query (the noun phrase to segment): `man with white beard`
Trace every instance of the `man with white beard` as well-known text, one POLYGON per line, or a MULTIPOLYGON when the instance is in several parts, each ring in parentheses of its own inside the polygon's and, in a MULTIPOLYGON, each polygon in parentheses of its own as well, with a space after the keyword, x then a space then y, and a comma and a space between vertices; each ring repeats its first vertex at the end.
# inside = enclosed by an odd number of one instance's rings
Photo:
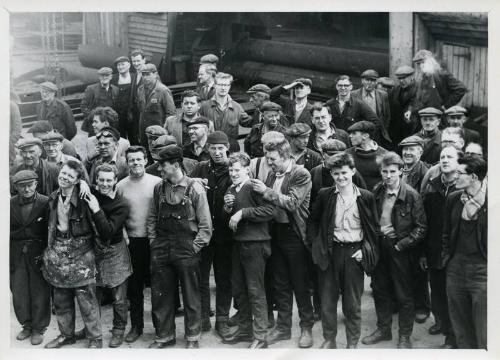
POLYGON ((417 97, 416 101, 417 109, 432 107, 444 110, 458 103, 468 90, 463 83, 442 67, 429 50, 422 49, 417 52, 412 61, 416 64, 417 97))

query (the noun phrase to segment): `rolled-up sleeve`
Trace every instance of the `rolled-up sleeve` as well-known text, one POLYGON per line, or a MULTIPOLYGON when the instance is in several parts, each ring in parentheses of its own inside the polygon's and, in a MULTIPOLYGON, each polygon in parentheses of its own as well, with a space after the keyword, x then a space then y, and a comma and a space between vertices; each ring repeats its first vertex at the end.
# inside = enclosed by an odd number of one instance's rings
POLYGON ((158 210, 159 194, 162 183, 161 181, 155 186, 152 200, 151 200, 146 221, 146 225, 147 235, 151 244, 156 238, 156 230, 158 215, 158 210))
POLYGON ((197 234, 194 240, 194 245, 196 252, 197 252, 209 244, 212 233, 212 224, 210 211, 208 202, 205 190, 200 184, 195 182, 192 187, 194 189, 191 193, 191 199, 195 212, 195 216, 197 224, 198 230, 197 234))

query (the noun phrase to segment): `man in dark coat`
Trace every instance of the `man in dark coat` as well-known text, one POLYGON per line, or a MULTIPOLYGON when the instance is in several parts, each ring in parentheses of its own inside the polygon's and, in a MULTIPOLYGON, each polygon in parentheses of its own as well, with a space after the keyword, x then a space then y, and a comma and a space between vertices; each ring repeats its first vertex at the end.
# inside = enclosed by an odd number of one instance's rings
POLYGON ((130 132, 134 130, 131 123, 132 117, 131 107, 132 105, 132 87, 136 79, 137 73, 130 73, 130 59, 126 56, 119 56, 114 62, 118 73, 113 75, 110 83, 118 88, 118 95, 115 104, 115 109, 118 114, 119 122, 118 128, 120 132, 120 136, 124 138, 129 138, 129 134, 133 136, 135 135, 130 132))
POLYGON ((421 160, 431 165, 436 164, 439 160, 439 155, 441 151, 441 132, 438 127, 440 125, 442 112, 438 109, 430 107, 417 111, 421 120, 422 128, 419 132, 413 134, 420 137, 424 140, 424 146, 421 160))
POLYGON ((138 89, 143 82, 142 75, 139 69, 146 63, 146 59, 144 53, 141 49, 135 49, 130 53, 130 57, 133 67, 133 74, 135 74, 134 80, 131 85, 131 117, 130 122, 128 127, 129 133, 128 139, 132 145, 140 145, 139 133, 139 126, 140 112, 138 106, 137 99, 137 95, 138 89))
POLYGON ((464 133, 465 146, 471 142, 482 144, 484 143, 481 138, 480 134, 476 131, 468 128, 464 126, 468 119, 466 115, 467 111, 466 109, 460 106, 456 105, 446 109, 445 114, 447 122, 450 127, 457 127, 463 129, 464 133))
POLYGON ((204 161, 210 159, 210 155, 208 150, 208 146, 207 139, 209 132, 209 127, 210 121, 206 118, 204 116, 200 116, 192 122, 187 124, 188 132, 191 142, 188 144, 183 146, 183 156, 197 161, 204 161))
POLYGON ((281 85, 273 88, 270 92, 271 100, 278 103, 282 106, 286 121, 287 122, 281 124, 286 127, 295 123, 305 123, 312 127, 311 116, 310 110, 312 106, 308 101, 308 96, 311 92, 312 86, 312 80, 305 78, 300 78, 295 80, 291 83, 286 85, 281 85), (291 96, 282 94, 287 91, 291 91, 291 96))
POLYGON ((322 156, 317 152, 312 150, 307 147, 311 130, 310 126, 304 123, 294 123, 287 128, 285 134, 290 144, 293 157, 297 165, 303 165, 308 171, 322 163, 322 156))
POLYGON ((348 147, 350 147, 350 141, 349 136, 345 130, 339 129, 332 123, 331 109, 323 103, 314 103, 310 110, 311 112, 312 131, 309 138, 308 148, 322 154, 321 145, 330 139, 336 139, 341 141, 348 147))
POLYGON ((200 64, 198 71, 196 92, 199 94, 201 101, 205 101, 211 99, 215 94, 215 88, 214 83, 215 76, 217 72, 217 68, 216 65, 210 63, 200 64))

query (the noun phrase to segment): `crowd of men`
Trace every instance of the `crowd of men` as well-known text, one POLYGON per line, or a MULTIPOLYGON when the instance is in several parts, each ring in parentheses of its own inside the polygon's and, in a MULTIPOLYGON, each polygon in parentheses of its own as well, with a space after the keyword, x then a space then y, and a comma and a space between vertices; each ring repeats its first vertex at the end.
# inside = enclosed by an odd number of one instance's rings
MULTIPOLYGON (((57 86, 49 82, 40 83, 41 98, 37 122, 19 139, 19 126, 11 127, 10 281, 15 314, 22 328, 16 340, 30 339, 32 345, 41 344, 53 310, 61 335, 45 344, 45 348, 58 348, 86 338, 89 348, 102 348, 100 307, 108 296, 113 307, 111 347, 134 342, 144 333, 144 288, 151 287, 152 318, 156 337, 150 348, 165 348, 176 344, 175 316, 183 306, 186 348, 198 348, 200 336, 211 329, 210 274, 212 267, 215 280, 215 330, 223 343, 249 342, 249 348, 262 348, 291 338, 293 298, 298 310, 301 349, 313 347, 312 327, 321 320, 324 339, 319 348, 337 349, 337 303, 341 296, 348 348, 391 340, 393 313, 398 313, 398 348, 412 348, 413 322, 424 323, 432 311, 435 322, 428 330, 431 335, 445 334, 444 348, 487 348, 487 165, 479 133, 467 127, 467 110, 458 104, 467 90, 426 49, 417 52, 411 64, 395 69, 397 82, 370 69, 361 73, 362 88, 355 90, 348 75, 339 76, 334 83, 338 95, 325 103, 313 103, 308 99, 314 84, 306 77, 273 88, 259 83, 247 90, 256 111, 251 116, 229 95, 233 76, 217 71, 217 56, 207 55, 201 58, 197 89, 183 92, 180 109, 176 109, 170 90, 159 79, 155 65, 146 63, 143 51, 136 50, 115 60, 116 75, 109 67, 99 69, 99 83, 88 86, 82 99, 83 129, 88 135, 85 154, 77 153, 71 140, 77 132, 70 106, 56 96, 57 86), (370 278, 377 320, 372 333, 361 338, 361 301, 366 273, 370 278), (75 298, 85 327, 75 330, 75 298), (240 149, 240 126, 251 128, 240 149)), ((11 101, 11 123, 20 122, 15 102, 11 101)))

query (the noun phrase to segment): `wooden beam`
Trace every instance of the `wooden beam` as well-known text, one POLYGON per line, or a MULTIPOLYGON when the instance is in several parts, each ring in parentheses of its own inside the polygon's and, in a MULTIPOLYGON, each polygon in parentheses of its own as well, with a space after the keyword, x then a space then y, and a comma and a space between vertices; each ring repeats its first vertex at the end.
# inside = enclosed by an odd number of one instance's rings
POLYGON ((437 28, 430 28, 431 33, 437 37, 441 36, 442 35, 460 37, 464 38, 483 39, 488 39, 488 33, 479 32, 465 31, 447 29, 437 28))
POLYGON ((167 12, 167 43, 165 57, 165 73, 167 76, 167 82, 175 82, 175 77, 173 64, 172 59, 174 52, 174 44, 176 28, 177 20, 177 12, 167 12))
POLYGON ((402 12, 391 12, 389 15, 389 70, 390 76, 393 76, 395 71, 399 66, 412 64, 413 48, 413 14, 409 12, 404 13, 402 12))
POLYGON ((452 44, 464 46, 465 45, 480 46, 487 47, 488 45, 488 40, 486 39, 470 38, 460 37, 445 35, 440 35, 438 39, 452 44))
POLYGON ((445 22, 430 20, 424 21, 428 27, 433 28, 441 28, 446 29, 457 30, 470 31, 483 32, 488 33, 488 26, 486 25, 469 24, 450 22, 445 22))
POLYGON ((487 25, 488 21, 488 17, 487 13, 418 13, 423 20, 429 20, 445 22, 463 23, 472 24, 483 25, 487 25))

